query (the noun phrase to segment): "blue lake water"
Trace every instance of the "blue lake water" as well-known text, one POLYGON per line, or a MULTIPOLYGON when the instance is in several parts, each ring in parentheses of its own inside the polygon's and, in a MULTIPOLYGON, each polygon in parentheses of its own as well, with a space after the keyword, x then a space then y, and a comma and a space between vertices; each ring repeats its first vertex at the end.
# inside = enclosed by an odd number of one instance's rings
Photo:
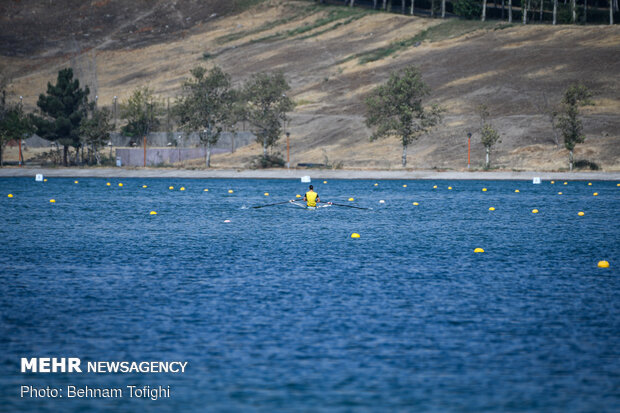
POLYGON ((30 178, 0 179, 0 366, 0 411, 109 411, 401 411, 619 411, 620 402, 620 189, 615 182, 532 183, 512 181, 401 181, 336 180, 313 182, 322 200, 372 208, 368 211, 334 206, 309 211, 290 204, 257 209, 248 206, 287 200, 305 192, 306 185, 292 180, 83 179, 50 178, 45 184, 30 178), (20 374, 20 357, 78 357, 85 361, 188 361, 187 371, 183 374, 20 374), (118 387, 129 385, 171 385, 171 397, 155 401, 139 399, 20 399, 20 385, 118 387), (596 268, 599 260, 609 260, 611 268, 596 268), (349 238, 356 231, 362 238, 349 238))

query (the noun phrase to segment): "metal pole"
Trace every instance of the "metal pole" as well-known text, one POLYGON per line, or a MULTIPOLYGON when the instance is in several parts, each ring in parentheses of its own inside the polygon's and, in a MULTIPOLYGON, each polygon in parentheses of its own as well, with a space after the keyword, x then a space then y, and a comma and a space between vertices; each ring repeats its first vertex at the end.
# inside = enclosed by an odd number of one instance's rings
POLYGON ((290 132, 286 132, 287 142, 287 168, 291 169, 290 168, 290 132))
POLYGON ((470 162, 471 144, 471 133, 468 133, 468 159, 467 168, 470 169, 470 162))
MULTIPOLYGON (((23 160, 22 149, 22 140, 20 137, 19 142, 19 167, 22 167, 23 160)), ((23 108, 23 96, 20 96, 20 109, 23 108)))
POLYGON ((117 96, 114 96, 114 128, 116 131, 117 115, 117 96))
POLYGON ((144 167, 146 167, 146 135, 144 135, 143 139, 144 155, 144 167))

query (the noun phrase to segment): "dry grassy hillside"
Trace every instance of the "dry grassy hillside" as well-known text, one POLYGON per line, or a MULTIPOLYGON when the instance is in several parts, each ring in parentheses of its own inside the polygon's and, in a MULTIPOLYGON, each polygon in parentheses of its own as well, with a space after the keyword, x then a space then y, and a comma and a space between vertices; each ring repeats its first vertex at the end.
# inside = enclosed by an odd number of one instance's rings
MULTIPOLYGON (((558 170, 566 167, 567 151, 554 147, 550 121, 543 113, 544 102, 558 103, 562 92, 571 82, 582 81, 593 90, 595 105, 583 109, 587 143, 577 147, 576 159, 586 159, 597 163, 606 170, 620 170, 620 26, 544 26, 435 20, 337 7, 320 7, 309 1, 285 1, 271 0, 259 4, 240 14, 207 19, 183 31, 182 36, 156 38, 145 32, 148 40, 143 43, 137 34, 121 48, 122 35, 112 44, 108 35, 100 37, 93 50, 78 56, 38 51, 29 57, 7 56, 3 58, 14 73, 13 89, 31 106, 60 68, 73 64, 82 79, 96 88, 101 103, 109 105, 116 94, 122 101, 134 87, 148 84, 161 95, 173 98, 179 93, 180 83, 193 66, 218 64, 231 73, 236 82, 243 82, 252 72, 283 70, 290 81, 297 106, 290 123, 293 162, 323 162, 326 155, 331 163, 342 162, 345 168, 400 168, 400 146, 397 138, 369 143, 370 131, 365 127, 363 98, 374 86, 386 80, 389 72, 414 64, 420 67, 433 92, 431 99, 447 109, 443 125, 422 138, 409 149, 409 168, 463 169, 466 165, 466 132, 472 131, 472 165, 480 168, 485 154, 476 132, 480 124, 474 108, 482 102, 489 106, 492 122, 503 136, 491 158, 498 167, 520 170, 558 170)), ((245 166, 251 156, 259 153, 258 146, 249 146, 229 155, 217 155, 212 162, 217 166, 245 166)))

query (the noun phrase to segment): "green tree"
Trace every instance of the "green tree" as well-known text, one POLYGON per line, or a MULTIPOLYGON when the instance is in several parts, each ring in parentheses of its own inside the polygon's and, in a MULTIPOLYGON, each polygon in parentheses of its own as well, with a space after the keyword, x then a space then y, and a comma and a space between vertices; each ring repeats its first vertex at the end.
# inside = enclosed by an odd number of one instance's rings
POLYGON ((577 84, 572 84, 566 90, 562 102, 562 112, 558 120, 558 126, 562 133, 564 140, 564 144, 569 153, 569 171, 573 170, 574 157, 573 152, 576 144, 585 142, 585 135, 583 135, 583 126, 579 116, 579 106, 591 105, 591 93, 585 85, 577 84))
MULTIPOLYGON (((110 139, 110 133, 113 129, 112 118, 112 114, 110 110, 106 108, 96 109, 93 104, 90 118, 84 118, 80 126, 80 131, 84 144, 90 148, 90 152, 95 158, 97 165, 100 165, 101 161, 98 150, 106 144, 110 139)), ((90 159, 90 163, 92 163, 92 159, 90 159)))
POLYGON ((263 148, 263 157, 267 158, 267 149, 275 144, 281 136, 283 124, 288 120, 287 113, 294 108, 294 102, 285 94, 290 88, 282 72, 278 72, 271 74, 262 73, 253 75, 244 86, 243 95, 246 100, 246 113, 247 119, 253 130, 257 138, 257 142, 261 143, 263 148))
POLYGON ((398 136, 401 140, 403 149, 402 158, 402 167, 406 166, 407 158, 407 147, 422 134, 426 132, 441 121, 443 109, 434 104, 429 107, 423 107, 423 99, 430 94, 430 89, 423 81, 420 71, 415 66, 411 66, 402 71, 402 75, 393 72, 386 84, 376 87, 366 99, 367 112, 366 117, 366 124, 370 127, 374 127, 375 131, 370 141, 389 136, 398 136))
POLYGON ((68 166, 68 149, 71 145, 76 149, 76 157, 81 144, 79 128, 82 120, 86 115, 89 90, 87 86, 82 90, 78 79, 73 79, 73 71, 70 67, 59 71, 55 86, 48 82, 46 94, 40 94, 37 105, 45 117, 33 115, 32 119, 38 135, 45 139, 56 141, 63 146, 63 165, 68 166))
POLYGON ((128 123, 121 128, 121 133, 131 138, 134 144, 141 137, 146 138, 150 132, 158 129, 161 123, 159 117, 163 115, 163 103, 155 96, 153 91, 147 87, 140 87, 135 89, 126 102, 121 103, 121 118, 125 119, 128 123))
POLYGON ((205 166, 210 168, 211 146, 217 143, 224 128, 232 122, 233 104, 235 99, 235 95, 232 89, 230 76, 217 66, 208 71, 202 67, 198 66, 191 70, 192 78, 187 79, 183 84, 183 89, 185 94, 177 105, 176 112, 182 128, 189 132, 197 131, 202 144, 206 147, 205 166))
POLYGON ((34 128, 30 119, 24 112, 21 104, 6 102, 6 93, 3 89, 0 93, 0 167, 3 167, 3 153, 7 143, 12 140, 18 140, 32 133, 34 128))
POLYGON ((463 17, 467 19, 474 19, 480 17, 482 13, 482 8, 479 2, 472 0, 458 0, 453 4, 454 13, 459 16, 463 17))
POLYGON ((490 169, 490 153, 491 149, 496 143, 501 142, 499 133, 489 124, 485 123, 481 130, 481 141, 486 151, 486 158, 485 169, 490 169))

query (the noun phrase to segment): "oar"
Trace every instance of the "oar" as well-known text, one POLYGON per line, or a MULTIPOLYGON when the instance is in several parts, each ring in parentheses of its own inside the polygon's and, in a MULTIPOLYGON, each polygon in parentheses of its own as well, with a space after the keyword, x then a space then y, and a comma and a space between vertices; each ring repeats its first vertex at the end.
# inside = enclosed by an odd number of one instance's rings
POLYGON ((253 206, 252 208, 259 209, 257 208, 262 208, 272 206, 284 204, 291 202, 297 202, 297 200, 288 200, 290 201, 286 201, 275 203, 269 204, 257 206, 253 206))
POLYGON ((342 204, 334 203, 325 202, 321 201, 321 203, 325 203, 337 206, 352 208, 365 210, 369 210, 370 208, 359 207, 355 206, 342 204))

